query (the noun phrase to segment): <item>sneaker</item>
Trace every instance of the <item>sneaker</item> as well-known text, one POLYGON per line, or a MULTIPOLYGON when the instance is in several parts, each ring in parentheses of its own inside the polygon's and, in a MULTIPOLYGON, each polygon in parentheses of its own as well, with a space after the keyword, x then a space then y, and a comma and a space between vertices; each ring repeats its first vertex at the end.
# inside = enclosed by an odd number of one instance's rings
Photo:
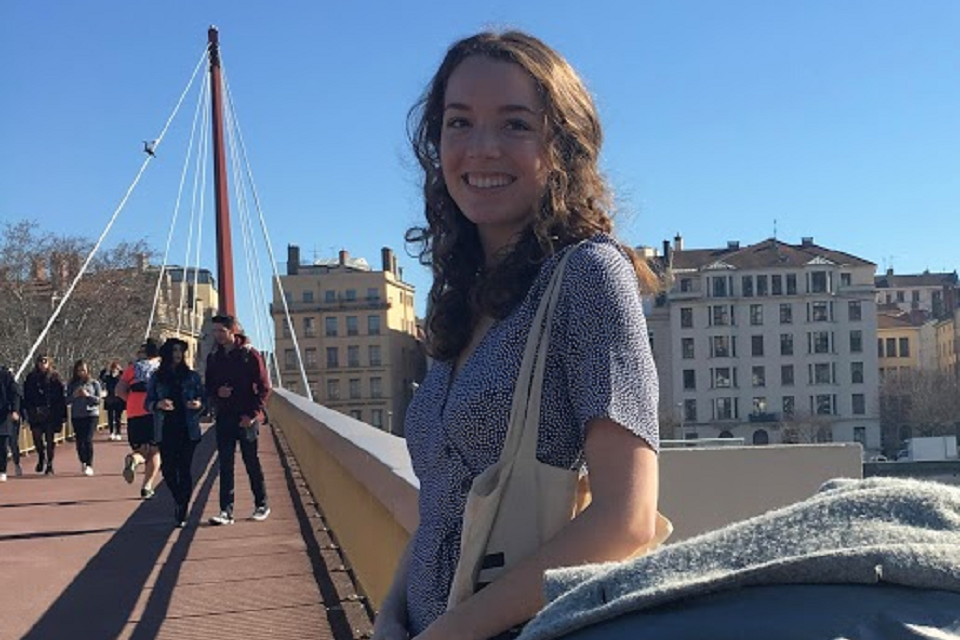
POLYGON ((135 478, 136 462, 132 454, 127 454, 124 461, 124 465, 122 473, 124 479, 128 484, 132 484, 135 478))
POLYGON ((44 463, 41 459, 36 465, 35 468, 35 472, 38 473, 43 473, 44 469, 44 463))
POLYGON ((233 524, 235 521, 231 513, 226 511, 222 511, 216 516, 209 518, 209 524, 216 526, 226 525, 233 524))
POLYGON ((263 521, 267 519, 271 512, 270 507, 265 505, 256 508, 251 517, 254 521, 263 521))
POLYGON ((83 471, 84 475, 89 476, 94 476, 94 471, 91 465, 85 465, 83 471))
POLYGON ((6 482, 7 480, 7 474, 5 473, 0 473, 0 482, 6 482))
POLYGON ((144 486, 141 490, 141 496, 144 500, 148 500, 154 498, 155 492, 152 488, 148 486, 144 486))
POLYGON ((54 475, 55 473, 52 464, 48 464, 45 469, 44 473, 46 474, 44 475, 54 475))
POLYGON ((22 466, 18 463, 19 464, 15 464, 15 476, 18 477, 22 477, 23 475, 23 471, 22 466))

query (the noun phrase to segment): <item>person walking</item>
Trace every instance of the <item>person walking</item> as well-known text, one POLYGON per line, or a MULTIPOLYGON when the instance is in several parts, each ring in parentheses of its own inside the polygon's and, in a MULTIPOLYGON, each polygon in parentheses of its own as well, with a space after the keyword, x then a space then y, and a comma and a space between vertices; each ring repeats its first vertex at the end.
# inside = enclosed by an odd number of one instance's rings
POLYGON ((203 406, 204 387, 200 375, 189 367, 186 361, 187 343, 177 338, 168 338, 160 349, 160 365, 148 383, 146 406, 152 412, 159 441, 162 477, 175 502, 175 525, 180 528, 186 527, 189 502, 193 487, 191 467, 195 449, 201 437, 200 416, 203 406))
POLYGON ((104 402, 104 408, 107 412, 110 441, 118 441, 122 439, 121 419, 125 408, 125 403, 123 399, 116 395, 116 388, 121 377, 122 369, 118 361, 114 360, 100 373, 100 380, 106 394, 104 402))
POLYGON ((7 478, 8 456, 8 449, 10 450, 14 464, 14 471, 16 476, 22 476, 22 469, 20 463, 19 434, 21 399, 22 399, 20 388, 12 372, 5 366, 0 366, 0 482, 5 482, 7 478))
POLYGON ((101 393, 101 385, 99 381, 91 376, 89 367, 85 361, 81 359, 75 362, 70 380, 67 389, 67 398, 70 405, 70 414, 74 431, 76 448, 83 475, 90 476, 94 474, 93 466, 94 447, 93 442, 95 430, 99 420, 101 393))
POLYGON ((38 461, 35 469, 37 473, 54 474, 55 434, 62 431, 66 415, 65 388, 51 358, 45 355, 39 355, 36 360, 34 368, 27 376, 24 382, 22 407, 28 419, 38 457, 38 461))
POLYGON ((132 452, 125 457, 122 473, 126 482, 131 485, 135 480, 136 469, 140 464, 144 464, 144 475, 140 493, 143 499, 151 499, 154 495, 154 484, 159 473, 160 457, 153 416, 145 407, 148 382, 158 367, 160 362, 158 345, 155 339, 149 337, 137 353, 137 360, 126 368, 122 374, 115 391, 118 396, 125 401, 128 419, 127 424, 127 436, 132 452))
POLYGON ((264 521, 270 514, 262 469, 258 454, 258 439, 265 403, 271 390, 266 368, 261 354, 249 344, 246 337, 240 333, 237 320, 231 315, 219 315, 212 318, 215 346, 207 357, 205 375, 205 390, 214 413, 219 465, 219 493, 220 513, 209 520, 212 525, 225 525, 234 523, 234 467, 236 447, 238 442, 255 501, 255 509, 251 517, 257 521, 264 521))

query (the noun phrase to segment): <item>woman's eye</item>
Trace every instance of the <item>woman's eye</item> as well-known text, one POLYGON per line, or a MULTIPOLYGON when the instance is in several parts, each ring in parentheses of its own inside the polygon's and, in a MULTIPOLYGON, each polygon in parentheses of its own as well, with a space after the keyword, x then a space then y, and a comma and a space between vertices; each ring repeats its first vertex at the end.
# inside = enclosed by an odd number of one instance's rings
POLYGON ((463 128, 469 125, 468 119, 461 117, 451 117, 446 120, 445 126, 448 128, 453 129, 463 128))
POLYGON ((508 130, 521 131, 530 131, 534 129, 530 124, 523 120, 519 119, 511 119, 506 122, 505 126, 508 130))

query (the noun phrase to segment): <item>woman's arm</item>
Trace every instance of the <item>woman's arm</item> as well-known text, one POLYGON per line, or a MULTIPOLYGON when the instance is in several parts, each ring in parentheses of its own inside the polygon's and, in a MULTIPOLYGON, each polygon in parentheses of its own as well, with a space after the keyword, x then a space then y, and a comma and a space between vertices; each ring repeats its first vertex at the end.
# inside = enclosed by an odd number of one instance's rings
POLYGON ((407 629, 407 582, 411 542, 413 537, 407 546, 398 564, 391 587, 377 615, 374 627, 373 640, 407 640, 409 636, 407 629))
POLYGON ((598 418, 588 423, 585 449, 590 475, 592 502, 583 512, 536 552, 475 595, 443 615, 417 639, 486 639, 529 620, 543 607, 543 575, 546 569, 623 559, 653 539, 655 531, 658 489, 658 460, 656 454, 645 441, 610 419, 598 418))

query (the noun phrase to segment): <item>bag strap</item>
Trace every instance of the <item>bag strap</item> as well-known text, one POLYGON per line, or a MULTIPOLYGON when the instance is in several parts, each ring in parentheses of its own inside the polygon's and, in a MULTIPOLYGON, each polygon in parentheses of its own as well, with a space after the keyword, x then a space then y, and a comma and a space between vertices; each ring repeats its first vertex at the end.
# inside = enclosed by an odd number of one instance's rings
POLYGON ((567 262, 577 245, 568 248, 560 258, 542 295, 526 341, 524 354, 515 384, 506 438, 498 463, 503 467, 520 457, 527 459, 535 458, 538 435, 543 380, 551 333, 552 320, 559 300, 563 275, 567 262))

